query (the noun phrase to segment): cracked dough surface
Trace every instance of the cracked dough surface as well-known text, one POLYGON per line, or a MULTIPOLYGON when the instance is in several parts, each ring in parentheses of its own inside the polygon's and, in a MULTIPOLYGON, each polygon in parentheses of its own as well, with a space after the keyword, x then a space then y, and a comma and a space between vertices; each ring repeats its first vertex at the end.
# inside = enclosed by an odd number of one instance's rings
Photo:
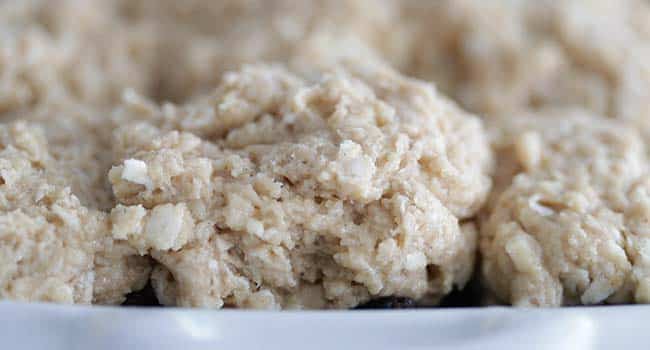
POLYGON ((174 305, 210 307, 299 308, 349 308, 377 296, 400 295, 435 302, 455 285, 463 286, 472 270, 476 232, 471 224, 460 226, 459 219, 473 216, 491 187, 488 175, 491 160, 480 122, 437 93, 430 85, 401 76, 389 69, 338 69, 311 82, 278 66, 255 65, 227 74, 215 92, 185 105, 156 105, 135 99, 122 110, 144 121, 116 132, 125 160, 110 171, 109 178, 119 204, 112 212, 114 237, 123 239, 142 252, 149 252, 159 264, 153 275, 153 284, 161 301, 174 305))
POLYGON ((643 142, 636 131, 604 118, 580 111, 559 109, 534 113, 493 121, 495 151, 500 163, 495 181, 496 191, 500 193, 481 227, 482 272, 485 282, 499 299, 520 306, 556 306, 578 304, 648 302, 648 283, 647 256, 648 252, 647 223, 650 219, 647 164, 643 142))

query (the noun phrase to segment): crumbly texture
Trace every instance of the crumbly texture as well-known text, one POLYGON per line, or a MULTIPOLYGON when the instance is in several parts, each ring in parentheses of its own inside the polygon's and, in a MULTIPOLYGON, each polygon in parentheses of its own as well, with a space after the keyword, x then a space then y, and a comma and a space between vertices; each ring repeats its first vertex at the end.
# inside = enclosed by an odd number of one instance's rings
POLYGON ((110 117, 112 108, 127 87, 146 93, 150 92, 153 80, 146 68, 155 57, 151 32, 144 27, 129 26, 119 19, 112 1, 52 0, 3 1, 0 5, 0 117, 2 137, 0 161, 3 165, 0 186, 3 198, 3 205, 0 212, 3 222, 0 297, 30 301, 115 304, 120 303, 126 294, 145 285, 151 268, 149 260, 124 242, 115 241, 110 234, 109 210, 115 205, 106 175, 112 163, 111 139, 114 122, 110 117))
POLYGON ((374 297, 396 295, 434 302, 455 286, 463 286, 472 272, 476 231, 472 225, 459 226, 459 219, 471 217, 481 205, 491 185, 488 175, 491 159, 480 121, 435 92, 431 85, 403 77, 389 69, 337 69, 313 83, 278 66, 257 65, 227 74, 215 92, 182 106, 167 104, 160 107, 134 97, 121 111, 142 122, 117 130, 114 144, 121 148, 123 161, 108 173, 119 205, 111 211, 114 238, 125 239, 142 253, 149 253, 160 265, 153 274, 153 285, 162 303, 180 306, 270 308, 342 308, 355 306, 374 297))
POLYGON ((403 41, 411 41, 411 49, 404 55, 409 59, 403 67, 404 71, 419 78, 436 82, 442 90, 458 100, 464 107, 481 114, 498 115, 549 106, 581 106, 595 113, 628 121, 641 128, 647 140, 649 134, 650 107, 647 102, 650 97, 650 9, 647 2, 639 0, 610 1, 606 0, 535 1, 519 0, 484 1, 480 0, 453 0, 431 1, 401 0, 404 25, 411 27, 403 41))
POLYGON ((500 300, 517 305, 545 305, 650 302, 650 245, 645 238, 650 215, 650 187, 646 151, 650 136, 650 10, 647 0, 571 0, 567 1, 483 0, 225 0, 0 0, 0 298, 64 302, 115 304, 150 281, 163 305, 262 308, 346 308, 383 296, 409 297, 421 303, 435 303, 455 286, 461 287, 471 275, 478 241, 482 257, 482 278, 500 300), (404 73, 433 83, 465 107, 484 116, 490 130, 425 83, 396 74, 384 61, 404 73), (497 157, 492 181, 492 150, 497 157))
POLYGON ((149 94, 153 80, 145 68, 154 58, 151 32, 131 26, 123 32, 119 29, 107 31, 121 22, 111 6, 112 2, 68 0, 27 0, 23 2, 2 2, 0 9, 1 48, 0 53, 0 122, 6 123, 16 120, 28 121, 40 125, 44 131, 52 157, 66 164, 65 170, 73 193, 87 206, 109 210, 112 206, 110 189, 107 185, 106 174, 111 164, 110 140, 113 124, 110 118, 112 106, 120 100, 124 89, 129 88, 149 94))
POLYGON ((0 125, 0 297, 28 301, 48 301, 66 303, 120 303, 124 295, 131 291, 142 287, 146 283, 150 268, 147 260, 137 255, 134 249, 122 244, 121 249, 113 249, 113 239, 109 233, 110 223, 107 213, 82 205, 66 184, 65 168, 49 153, 48 144, 42 128, 21 122, 0 125))
POLYGON ((112 1, 91 0, 87 1, 75 0, 28 0, 24 1, 8 1, 0 4, 0 43, 0 115, 18 111, 46 103, 62 104, 61 100, 67 98, 94 106, 110 106, 120 100, 124 88, 132 88, 146 94, 152 93, 155 82, 152 72, 156 56, 157 40, 154 29, 144 25, 132 25, 121 19, 109 5, 112 1))
POLYGON ((580 111, 559 109, 492 120, 493 144, 500 163, 495 182, 494 205, 488 207, 489 216, 481 227, 482 274, 486 283, 500 300, 519 306, 555 306, 581 304, 649 302, 648 288, 649 278, 646 257, 648 253, 647 224, 650 220, 647 163, 642 139, 636 131, 604 118, 580 111))
POLYGON ((470 110, 483 114, 488 122, 497 163, 493 190, 481 215, 481 248, 483 277, 487 286, 501 301, 518 305, 536 305, 549 306, 647 301, 642 222, 647 222, 645 188, 646 158, 642 140, 648 143, 650 112, 648 103, 650 88, 650 7, 643 1, 576 0, 572 1, 522 1, 443 0, 434 2, 403 1, 402 16, 410 28, 405 41, 412 40, 403 71, 423 79, 431 80, 470 110), (619 120, 607 122, 602 116, 619 120))
POLYGON ((151 257, 158 262, 151 281, 165 304, 219 307, 223 304, 244 307, 348 307, 378 295, 401 294, 433 302, 468 279, 472 271, 477 233, 471 222, 460 226, 458 220, 473 217, 488 193, 490 158, 480 122, 440 96, 430 86, 401 77, 383 66, 377 52, 390 50, 391 3, 350 0, 302 2, 275 1, 177 2, 167 1, 29 0, 0 3, 0 27, 3 37, 0 58, 0 129, 4 133, 0 189, 4 194, 1 298, 79 303, 121 303, 125 294, 143 287, 149 277, 151 257), (287 62, 296 73, 274 66, 257 66, 226 75, 214 94, 199 94, 214 87, 226 70, 261 59, 287 62), (340 66, 326 79, 323 70, 345 61, 365 62, 353 73, 340 66), (156 104, 159 99, 190 100, 185 105, 156 104))

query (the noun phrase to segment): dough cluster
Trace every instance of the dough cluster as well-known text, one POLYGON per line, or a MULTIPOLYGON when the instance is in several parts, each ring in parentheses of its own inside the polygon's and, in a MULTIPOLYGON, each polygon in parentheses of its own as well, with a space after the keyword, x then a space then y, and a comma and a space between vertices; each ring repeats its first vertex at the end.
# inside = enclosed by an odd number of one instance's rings
POLYGON ((469 218, 478 210, 490 187, 488 172, 491 158, 480 122, 440 95, 430 85, 400 76, 391 70, 338 70, 311 82, 280 67, 257 65, 226 74, 221 85, 211 94, 181 106, 169 105, 158 106, 136 98, 121 109, 147 121, 116 132, 124 160, 107 174, 119 205, 112 210, 113 237, 126 240, 143 254, 150 254, 158 263, 151 280, 159 298, 164 304, 205 307, 336 308, 353 307, 374 297, 397 295, 435 302, 456 286, 463 286, 472 272, 477 232, 472 224, 461 225, 458 219, 469 218))
POLYGON ((106 175, 111 165, 110 141, 112 125, 110 112, 126 87, 145 91, 152 80, 142 68, 148 57, 153 57, 147 47, 146 31, 135 30, 107 35, 106 29, 114 25, 102 2, 88 1, 56 0, 52 1, 12 1, 0 3, 0 136, 0 297, 28 301, 49 301, 67 303, 121 303, 127 293, 142 288, 147 282, 151 268, 150 258, 139 255, 136 250, 126 244, 111 238, 108 210, 114 205, 106 175))
POLYGON ((496 160, 493 189, 480 215, 481 278, 487 293, 494 293, 497 301, 522 306, 553 306, 581 304, 648 302, 647 251, 645 237, 649 221, 647 185, 647 150, 650 114, 650 8, 646 1, 573 0, 569 1, 518 1, 443 0, 434 2, 402 1, 402 19, 409 23, 405 40, 407 53, 394 60, 406 74, 433 81, 466 108, 482 115, 486 119, 496 160))
POLYGON ((137 254, 136 250, 124 243, 112 239, 109 233, 110 225, 108 214, 104 212, 82 204, 67 182, 69 165, 56 159, 49 150, 48 143, 42 127, 22 121, 0 125, 0 297, 28 301, 34 300, 67 303, 120 303, 124 295, 145 285, 151 268, 148 259, 137 254))
POLYGON ((498 170, 495 176, 494 202, 486 207, 487 217, 481 228, 482 273, 484 281, 499 299, 521 306, 556 306, 578 304, 650 302, 650 277, 648 269, 648 224, 650 220, 650 178, 646 174, 648 161, 642 139, 637 131, 583 111, 559 109, 542 111, 493 121, 489 127, 494 130, 494 148, 499 158, 498 170))
POLYGON ((0 249, 0 298, 78 303, 121 303, 129 292, 140 289, 149 279, 163 305, 265 308, 347 308, 381 296, 402 296, 433 304, 456 287, 461 289, 473 273, 478 231, 472 220, 490 191, 492 157, 481 121, 438 93, 433 85, 402 76, 382 62, 379 35, 393 23, 390 2, 348 1, 316 1, 297 4, 287 1, 172 2, 55 0, 2 3, 1 26, 7 39, 2 42, 0 73, 0 190, 2 194, 0 249))
POLYGON ((646 0, 491 0, 221 0, 0 0, 0 299, 73 303, 117 304, 149 282, 161 304, 213 308, 348 308, 388 297, 410 298, 404 303, 435 304, 454 289, 461 289, 478 269, 484 292, 502 303, 525 306, 650 302, 650 176, 648 170, 650 130, 650 6, 646 0))

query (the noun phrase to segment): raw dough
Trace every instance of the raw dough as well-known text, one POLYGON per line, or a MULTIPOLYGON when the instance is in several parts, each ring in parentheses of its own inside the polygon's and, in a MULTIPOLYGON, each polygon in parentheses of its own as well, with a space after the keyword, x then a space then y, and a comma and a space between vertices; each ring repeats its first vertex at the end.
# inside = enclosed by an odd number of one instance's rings
POLYGON ((351 37, 383 52, 396 52, 390 57, 398 57, 397 52, 403 52, 401 41, 388 39, 397 36, 400 27, 394 25, 397 21, 397 5, 390 0, 315 0, 305 1, 283 0, 226 0, 216 1, 194 0, 180 2, 175 0, 130 0, 125 11, 134 22, 153 23, 158 33, 163 37, 160 54, 162 60, 159 64, 160 89, 155 97, 161 100, 183 101, 190 96, 207 93, 219 82, 223 73, 247 63, 278 61, 285 62, 303 48, 304 42, 313 37, 328 36, 333 38, 332 43, 351 37))
POLYGON ((116 14, 112 15, 108 2, 97 0, 27 0, 23 1, 8 1, 0 3, 0 116, 45 103, 63 104, 60 99, 66 98, 96 106, 110 106, 119 101, 125 88, 132 88, 142 93, 152 94, 156 83, 152 72, 156 63, 158 40, 153 29, 145 25, 129 25, 116 14))
POLYGON ((134 249, 123 243, 114 242, 110 234, 110 223, 107 213, 82 205, 67 185, 66 163, 57 161, 51 154, 42 127, 21 122, 0 125, 0 299, 5 298, 30 301, 49 301, 67 303, 120 303, 126 293, 143 287, 147 280, 150 268, 147 259, 139 256, 134 249))
POLYGON ((117 24, 117 17, 108 10, 108 2, 95 1, 55 0, 51 1, 13 1, 0 3, 0 128, 3 135, 0 149, 2 206, 0 213, 3 223, 0 252, 0 298, 75 303, 120 303, 126 294, 145 285, 151 268, 148 260, 126 244, 112 239, 108 211, 114 206, 106 175, 112 163, 110 143, 114 123, 110 117, 112 105, 121 98, 122 90, 127 86, 147 93, 153 80, 144 67, 155 57, 151 45, 151 31, 134 27, 108 30, 117 24))
POLYGON ((575 304, 649 302, 648 247, 647 223, 650 219, 650 202, 645 150, 638 132, 612 121, 583 111, 559 109, 492 120, 493 142, 500 169, 496 176, 495 202, 488 207, 489 217, 481 226, 482 274, 489 288, 503 301, 520 306, 555 306, 575 304))
POLYGON ((273 308, 348 308, 378 296, 398 295, 433 302, 467 281, 472 271, 476 233, 472 224, 459 225, 459 219, 470 218, 478 210, 490 187, 489 173, 491 157, 480 121, 438 94, 430 85, 403 77, 383 66, 338 68, 313 80, 301 77, 280 66, 254 65, 226 74, 215 92, 185 105, 157 105, 132 95, 121 110, 125 120, 142 120, 117 131, 115 145, 124 162, 110 170, 109 177, 119 204, 112 212, 114 238, 125 239, 143 254, 148 253, 160 263, 153 275, 153 285, 162 303, 181 306, 273 308))
POLYGON ((650 12, 647 1, 405 0, 227 0, 26 0, 0 2, 0 298, 78 303, 118 303, 147 282, 152 265, 151 282, 162 304, 207 307, 292 308, 345 308, 382 296, 404 296, 431 304, 470 278, 478 232, 473 223, 479 210, 483 279, 500 300, 518 305, 552 305, 633 302, 650 302, 649 255, 650 190, 645 143, 650 141, 650 12), (400 75, 384 65, 384 59, 406 74, 431 81, 471 110, 484 115, 498 162, 491 193, 491 153, 482 123, 436 92, 432 86, 400 75))
POLYGON ((530 108, 535 109, 546 106, 582 106, 595 113, 625 120, 641 128, 646 139, 650 140, 650 55, 650 7, 647 2, 639 0, 612 1, 608 0, 531 1, 527 0, 449 0, 435 1, 401 0, 404 25, 411 28, 401 42, 412 42, 410 52, 399 54, 410 59, 402 68, 407 73, 422 79, 434 81, 443 91, 449 94, 471 111, 489 115, 502 115, 530 108))

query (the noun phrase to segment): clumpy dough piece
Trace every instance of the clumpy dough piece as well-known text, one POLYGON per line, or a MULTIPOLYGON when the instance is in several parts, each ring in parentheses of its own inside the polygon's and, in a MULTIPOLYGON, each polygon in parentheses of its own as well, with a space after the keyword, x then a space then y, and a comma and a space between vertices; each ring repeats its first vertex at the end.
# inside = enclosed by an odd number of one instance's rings
POLYGON ((117 14, 117 5, 112 2, 97 0, 37 0, 9 1, 0 3, 0 115, 46 103, 59 103, 64 97, 95 106, 110 106, 120 100, 123 89, 132 88, 146 95, 152 95, 156 82, 153 74, 157 56, 158 38, 153 28, 147 24, 129 24, 117 14))
POLYGON ((490 289, 503 301, 520 306, 554 306, 580 304, 650 302, 648 261, 650 242, 646 231, 650 216, 650 194, 648 190, 647 161, 642 141, 637 132, 608 119, 573 110, 550 110, 537 113, 493 120, 494 144, 500 167, 495 180, 498 200, 487 209, 489 217, 481 226, 480 250, 483 258, 482 274, 490 289))
POLYGON ((410 59, 403 67, 404 71, 419 78, 433 81, 471 111, 483 114, 504 114, 523 109, 547 106, 582 106, 598 114, 627 120, 641 127, 647 140, 650 133, 650 107, 647 102, 650 98, 650 7, 645 1, 635 0, 612 1, 608 0, 533 1, 523 0, 453 0, 431 1, 402 1, 405 26, 411 27, 403 41, 411 40, 412 49, 406 54, 410 59))
POLYGON ((114 241, 110 234, 110 222, 107 213, 83 206, 66 184, 65 163, 57 162, 49 152, 48 144, 42 129, 36 125, 17 122, 0 125, 0 300, 5 298, 29 301, 48 301, 66 303, 120 303, 126 293, 143 287, 148 278, 150 267, 147 259, 139 256, 134 249, 122 242, 114 241))
POLYGON ((608 193, 614 197, 633 180, 637 179, 645 170, 644 145, 639 142, 637 131, 621 125, 618 121, 609 120, 581 108, 545 108, 538 111, 521 112, 487 119, 486 124, 489 139, 496 158, 495 172, 493 176, 494 184, 491 195, 492 199, 485 203, 488 209, 493 206, 500 194, 512 183, 513 177, 520 173, 574 174, 577 168, 583 169, 591 174, 591 181, 598 181, 597 186, 605 190, 612 190, 608 193))
POLYGON ((17 120, 27 121, 39 124, 44 130, 52 157, 65 164, 62 170, 67 172, 68 184, 84 206, 109 210, 113 206, 110 189, 107 185, 106 174, 111 164, 110 141, 115 122, 110 118, 112 107, 120 100, 125 89, 132 89, 151 96, 155 78, 152 74, 156 55, 157 39, 152 28, 127 22, 119 12, 119 0, 26 0, 0 2, 0 122, 5 123, 17 120))
POLYGON ((3 174, 0 183, 3 199, 2 275, 0 298, 73 303, 120 303, 126 294, 143 286, 148 278, 150 262, 125 243, 111 239, 108 211, 114 204, 106 176, 112 162, 110 141, 114 125, 110 110, 126 87, 151 95, 154 79, 149 68, 154 64, 156 40, 148 26, 132 25, 120 19, 116 1, 56 0, 52 1, 28 0, 0 2, 0 127, 4 135, 0 146, 2 150, 3 174))
POLYGON ((375 297, 397 295, 434 303, 456 286, 462 287, 472 273, 476 232, 472 224, 459 225, 459 219, 472 217, 482 203, 490 187, 489 172, 491 160, 481 122, 435 92, 431 85, 403 77, 386 68, 338 69, 311 82, 278 66, 256 65, 226 74, 214 93, 182 106, 166 104, 161 107, 132 95, 121 110, 123 120, 136 120, 117 131, 115 145, 123 161, 108 173, 119 205, 111 211, 113 237, 127 241, 142 254, 149 253, 158 263, 151 281, 162 303, 181 306, 271 308, 347 308, 375 297))
POLYGON ((58 100, 40 103, 33 107, 20 110, 14 113, 0 115, 0 121, 7 123, 18 121, 29 122, 40 127, 46 139, 47 151, 57 166, 57 170, 65 180, 65 186, 69 186, 71 190, 84 206, 95 209, 110 210, 114 205, 111 191, 106 176, 112 164, 111 142, 113 123, 110 117, 111 112, 104 108, 94 108, 61 96, 58 100))
MULTIPOLYGON (((396 5, 389 0, 320 0, 304 1, 282 0, 225 0, 217 1, 193 0, 180 2, 175 0, 133 0, 128 2, 125 11, 131 20, 140 23, 153 23, 163 38, 159 56, 163 59, 159 62, 160 89, 156 97, 161 100, 183 101, 190 96, 206 93, 219 82, 223 73, 249 63, 276 61, 286 62, 313 37, 328 36, 336 39, 332 43, 347 37, 357 38, 368 46, 384 52, 402 51, 400 40, 387 40, 400 30, 396 25, 396 5)), ((390 57, 399 57, 397 53, 390 57)))

